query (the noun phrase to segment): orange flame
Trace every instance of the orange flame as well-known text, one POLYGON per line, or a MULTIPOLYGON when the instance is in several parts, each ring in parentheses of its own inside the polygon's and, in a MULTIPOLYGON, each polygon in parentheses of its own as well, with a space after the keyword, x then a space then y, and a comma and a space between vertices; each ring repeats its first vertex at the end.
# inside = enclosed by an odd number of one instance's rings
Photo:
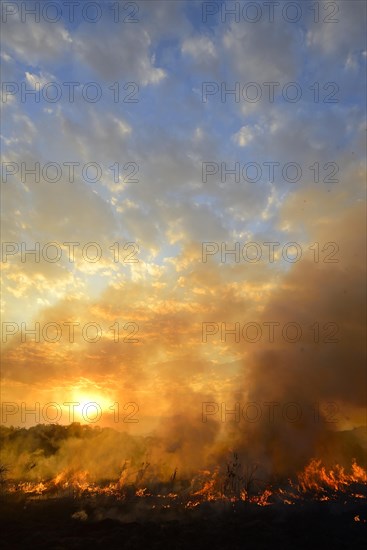
POLYGON ((351 473, 347 474, 342 466, 336 465, 333 469, 327 470, 320 460, 313 459, 305 469, 298 477, 299 486, 302 492, 312 492, 321 493, 328 489, 336 491, 344 491, 353 483, 367 483, 367 472, 354 461, 352 464, 351 473))
POLYGON ((354 461, 348 473, 340 464, 328 469, 320 460, 313 459, 298 476, 296 485, 290 481, 288 487, 270 489, 266 488, 257 494, 248 494, 248 487, 241 486, 238 493, 228 492, 225 479, 220 474, 220 469, 216 468, 213 472, 206 470, 202 471, 192 479, 190 487, 182 491, 172 492, 172 486, 166 487, 164 491, 154 491, 147 482, 147 487, 139 486, 142 478, 141 472, 145 473, 146 465, 138 471, 137 481, 133 484, 125 466, 117 480, 99 484, 91 480, 88 471, 62 471, 51 480, 34 482, 27 481, 7 483, 7 491, 12 493, 19 492, 30 498, 45 498, 66 495, 74 497, 102 495, 113 497, 119 500, 127 498, 128 493, 140 499, 152 499, 152 509, 157 506, 166 507, 180 503, 187 508, 194 508, 205 502, 221 501, 231 503, 238 501, 248 501, 259 506, 266 506, 271 504, 274 499, 290 505, 305 497, 320 500, 328 500, 341 493, 348 493, 355 499, 366 499, 362 486, 367 484, 367 472, 354 461))

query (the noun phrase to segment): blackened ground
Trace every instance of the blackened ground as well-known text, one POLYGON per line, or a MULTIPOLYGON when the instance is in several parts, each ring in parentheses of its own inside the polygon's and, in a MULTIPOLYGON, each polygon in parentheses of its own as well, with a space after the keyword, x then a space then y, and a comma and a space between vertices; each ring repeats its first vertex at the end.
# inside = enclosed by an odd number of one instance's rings
MULTIPOLYGON (((219 509, 215 503, 204 504, 175 519, 168 512, 166 517, 147 513, 145 520, 131 521, 122 515, 122 521, 109 517, 96 521, 101 508, 92 508, 81 501, 70 499, 26 500, 22 498, 5 499, 1 500, 1 540, 3 549, 45 549, 49 550, 98 549, 144 549, 148 550, 163 549, 171 550, 188 549, 232 550, 241 549, 290 549, 294 550, 313 549, 365 549, 367 526, 367 502, 301 502, 294 505, 279 505, 261 507, 252 504, 242 503, 219 509), (73 519, 72 514, 85 510, 88 520, 73 519), (354 521, 357 515, 361 521, 354 521)), ((120 504, 109 502, 109 514, 118 517, 120 512, 120 504)))

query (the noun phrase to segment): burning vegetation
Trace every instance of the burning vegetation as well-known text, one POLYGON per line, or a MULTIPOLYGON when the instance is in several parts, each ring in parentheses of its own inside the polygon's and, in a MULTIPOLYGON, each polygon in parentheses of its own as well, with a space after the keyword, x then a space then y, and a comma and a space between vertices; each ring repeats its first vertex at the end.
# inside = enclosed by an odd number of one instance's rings
POLYGON ((30 499, 60 498, 65 497, 93 502, 104 497, 133 505, 142 500, 152 509, 161 508, 185 509, 198 507, 206 502, 227 503, 245 502, 260 506, 282 503, 288 505, 307 500, 328 500, 349 499, 361 501, 367 498, 367 474, 365 468, 354 459, 347 467, 336 463, 329 465, 321 459, 310 458, 302 469, 285 477, 266 471, 260 462, 251 461, 245 453, 228 452, 225 457, 219 452, 220 463, 200 471, 179 470, 166 462, 159 464, 153 462, 154 448, 162 443, 153 438, 138 438, 106 428, 92 428, 75 423, 69 426, 41 425, 28 429, 2 428, 3 460, 0 473, 3 496, 22 495, 30 499))
POLYGON ((68 426, 40 425, 27 429, 1 427, 2 450, 0 474, 2 494, 0 502, 1 516, 5 526, 3 539, 7 548, 134 548, 191 548, 194 536, 196 548, 226 549, 241 548, 246 540, 246 548, 314 548, 316 544, 341 548, 347 543, 356 548, 361 547, 367 520, 367 475, 363 461, 364 447, 360 430, 339 434, 339 443, 332 449, 342 448, 345 442, 354 450, 358 460, 348 460, 343 452, 339 457, 342 463, 331 464, 329 459, 306 459, 303 467, 297 471, 289 470, 289 476, 283 476, 284 468, 269 470, 265 462, 244 451, 223 450, 223 442, 206 455, 205 469, 201 470, 182 460, 179 446, 158 437, 136 437, 107 428, 84 426, 75 423, 68 426))

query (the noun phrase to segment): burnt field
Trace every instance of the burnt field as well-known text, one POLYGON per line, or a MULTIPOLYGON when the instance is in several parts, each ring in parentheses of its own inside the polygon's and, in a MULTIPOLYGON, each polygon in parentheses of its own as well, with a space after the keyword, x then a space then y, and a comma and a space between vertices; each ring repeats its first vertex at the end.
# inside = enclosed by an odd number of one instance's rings
MULTIPOLYGON (((270 474, 261 465, 235 453, 229 453, 215 466, 186 474, 177 468, 163 470, 163 465, 145 461, 145 447, 131 459, 122 458, 122 453, 113 450, 122 435, 111 432, 115 439, 110 454, 105 453, 105 468, 97 470, 99 463, 94 458, 101 437, 107 433, 74 426, 67 428, 41 427, 28 431, 10 430, 11 439, 4 437, 5 458, 0 472, 1 488, 1 527, 3 547, 7 549, 146 549, 266 549, 271 548, 292 549, 336 549, 364 548, 367 524, 367 477, 364 448, 350 441, 351 433, 337 434, 339 441, 346 442, 358 459, 346 460, 339 464, 334 460, 311 459, 299 470, 288 475, 270 474), (80 437, 69 437, 59 442, 54 433, 68 434, 72 428, 80 437), (78 453, 65 452, 67 442, 77 444, 78 453), (115 460, 113 468, 106 465, 111 457, 115 460), (53 439, 39 437, 54 434, 53 439), (22 446, 14 445, 19 440, 22 446)), ((125 448, 129 441, 124 438, 125 448)))
POLYGON ((293 548, 301 549, 322 548, 363 548, 366 537, 367 521, 367 500, 361 495, 334 494, 332 499, 316 500, 309 495, 290 504, 272 499, 265 505, 248 501, 228 500, 198 501, 188 506, 180 500, 159 496, 148 495, 136 496, 120 499, 110 495, 43 497, 30 497, 21 493, 5 494, 1 500, 2 547, 9 549, 37 548, 46 549, 119 549, 162 548, 175 549, 198 548, 202 549, 293 548))

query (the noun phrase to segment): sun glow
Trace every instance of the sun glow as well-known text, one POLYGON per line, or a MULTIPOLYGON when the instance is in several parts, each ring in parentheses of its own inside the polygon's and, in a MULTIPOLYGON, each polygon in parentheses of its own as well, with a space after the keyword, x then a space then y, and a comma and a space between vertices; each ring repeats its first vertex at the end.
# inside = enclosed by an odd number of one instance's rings
POLYGON ((112 414, 114 401, 98 390, 90 390, 92 391, 76 389, 72 393, 72 405, 68 405, 74 409, 73 420, 83 422, 98 422, 100 416, 107 413, 112 414))

